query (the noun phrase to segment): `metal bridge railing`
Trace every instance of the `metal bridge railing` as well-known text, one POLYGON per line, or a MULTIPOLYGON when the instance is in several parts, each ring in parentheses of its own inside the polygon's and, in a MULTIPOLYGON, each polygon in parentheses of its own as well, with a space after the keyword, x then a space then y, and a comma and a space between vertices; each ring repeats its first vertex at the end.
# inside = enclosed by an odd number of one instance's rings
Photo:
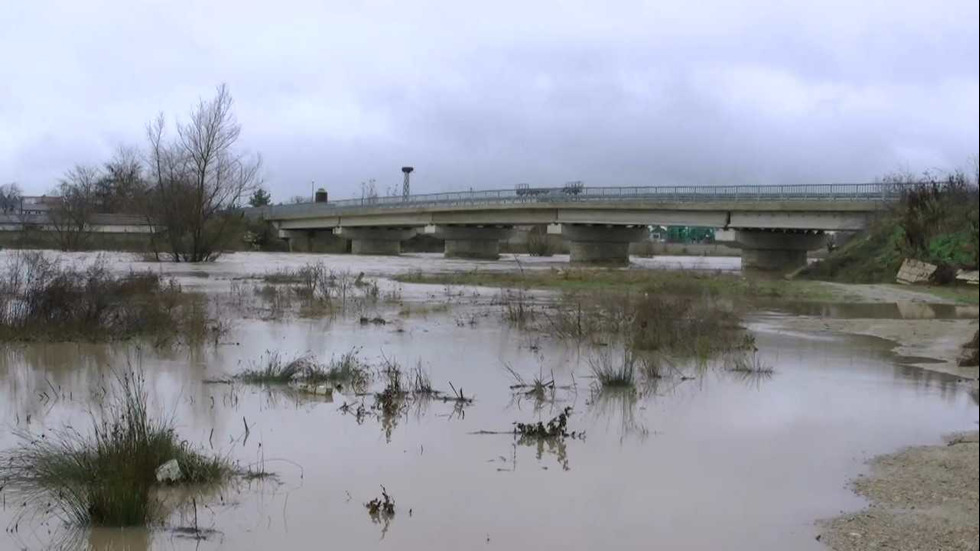
POLYGON ((327 203, 305 203, 290 205, 279 205, 246 210, 260 211, 267 216, 291 216, 340 214, 347 210, 369 208, 413 208, 481 205, 536 204, 580 202, 620 202, 640 200, 685 203, 721 201, 736 202, 780 201, 869 201, 886 202, 899 198, 900 190, 891 184, 875 183, 855 184, 698 186, 535 188, 439 193, 340 200, 327 203))

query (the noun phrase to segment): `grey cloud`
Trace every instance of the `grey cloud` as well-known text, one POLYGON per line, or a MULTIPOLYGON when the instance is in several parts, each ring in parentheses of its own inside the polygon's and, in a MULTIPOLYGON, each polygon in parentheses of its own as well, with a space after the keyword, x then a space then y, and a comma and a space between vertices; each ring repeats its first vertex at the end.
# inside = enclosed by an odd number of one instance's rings
POLYGON ((44 192, 71 164, 100 162, 121 142, 142 143, 144 124, 160 110, 177 117, 221 81, 230 84, 244 128, 243 145, 265 157, 267 182, 277 199, 308 191, 311 178, 341 197, 356 194, 358 181, 376 177, 383 188, 400 180, 399 166, 414 163, 416 191, 508 187, 517 182, 553 184, 580 179, 595 185, 626 185, 862 181, 901 167, 916 170, 963 166, 977 151, 980 119, 979 18, 977 2, 742 2, 498 3, 376 2, 356 6, 295 0, 242 8, 235 2, 158 2, 136 7, 117 1, 86 3, 43 1, 12 6, 0 20, 0 181, 18 180, 30 192, 44 192))

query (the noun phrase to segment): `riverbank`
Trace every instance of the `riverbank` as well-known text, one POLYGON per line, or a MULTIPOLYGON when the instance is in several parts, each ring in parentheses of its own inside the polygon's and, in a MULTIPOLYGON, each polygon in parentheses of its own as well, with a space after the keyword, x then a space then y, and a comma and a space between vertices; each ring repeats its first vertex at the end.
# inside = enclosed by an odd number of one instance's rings
MULTIPOLYGON (((818 523, 821 533, 818 539, 836 551, 854 551, 872 549, 887 549, 895 551, 916 551, 930 549, 949 551, 974 551, 980 549, 978 519, 978 432, 948 436, 942 445, 913 447, 888 455, 880 456, 870 461, 870 475, 860 477, 851 483, 853 491, 871 501, 867 509, 818 523)), ((793 318, 786 321, 788 326, 801 330, 821 330, 878 337, 895 342, 894 352, 916 367, 973 380, 971 394, 975 402, 978 394, 978 366, 966 367, 958 365, 965 344, 977 333, 977 320, 895 319, 878 320, 793 318)), ((935 294, 925 295, 919 291, 879 285, 841 285, 841 289, 864 290, 866 299, 891 300, 912 300, 906 304, 935 299, 935 294)), ((949 303, 962 303, 962 296, 950 295, 939 301, 949 303)))
POLYGON ((836 551, 853 551, 873 549, 887 549, 895 551, 937 550, 950 551, 974 551, 978 549, 978 438, 978 432, 947 437, 945 444, 910 448, 895 454, 879 457, 872 461, 870 476, 859 478, 853 484, 854 491, 870 500, 870 506, 861 512, 849 514, 821 523, 820 540, 836 551))

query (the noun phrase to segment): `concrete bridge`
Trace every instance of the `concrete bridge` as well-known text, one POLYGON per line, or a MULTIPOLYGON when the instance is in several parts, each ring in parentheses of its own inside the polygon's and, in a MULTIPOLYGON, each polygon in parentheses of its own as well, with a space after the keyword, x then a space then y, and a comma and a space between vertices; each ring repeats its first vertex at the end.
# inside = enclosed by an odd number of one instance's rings
POLYGON ((400 244, 421 232, 432 233, 445 240, 445 255, 451 257, 494 259, 499 257, 499 244, 518 225, 558 225, 569 246, 572 264, 627 265, 629 243, 648 239, 648 226, 696 226, 735 230, 735 245, 742 249, 743 269, 786 270, 804 265, 808 251, 822 247, 827 231, 855 231, 865 228, 871 218, 898 197, 898 190, 888 184, 831 184, 811 185, 532 188, 371 198, 246 209, 248 216, 261 217, 277 226, 280 237, 291 241, 314 238, 317 232, 331 232, 351 240, 353 254, 400 254, 400 244))

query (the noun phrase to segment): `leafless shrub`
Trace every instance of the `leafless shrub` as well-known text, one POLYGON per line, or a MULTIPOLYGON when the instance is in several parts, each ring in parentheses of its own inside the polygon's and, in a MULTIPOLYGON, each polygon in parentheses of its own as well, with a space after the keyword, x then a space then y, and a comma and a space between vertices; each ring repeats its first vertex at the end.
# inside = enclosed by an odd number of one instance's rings
POLYGON ((158 344, 172 340, 197 341, 218 336, 222 326, 211 316, 205 297, 184 293, 175 280, 164 280, 158 274, 147 272, 118 275, 111 273, 101 259, 86 268, 66 267, 38 252, 21 252, 12 256, 4 273, 0 273, 0 338, 8 340, 30 340, 39 338, 61 340, 108 340, 135 337, 148 337, 158 344))
POLYGON ((547 257, 551 257, 556 253, 555 248, 547 233, 547 226, 536 226, 527 233, 527 251, 530 256, 547 257))

